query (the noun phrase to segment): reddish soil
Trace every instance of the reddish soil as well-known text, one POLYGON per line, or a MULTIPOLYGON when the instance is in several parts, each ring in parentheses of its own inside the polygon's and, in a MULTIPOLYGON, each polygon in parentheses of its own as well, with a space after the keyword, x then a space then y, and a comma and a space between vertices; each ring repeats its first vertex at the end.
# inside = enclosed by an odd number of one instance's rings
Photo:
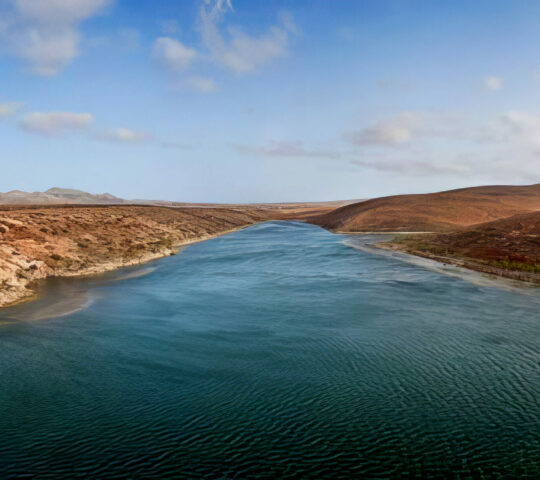
POLYGON ((435 254, 473 260, 481 263, 513 269, 540 273, 540 212, 518 215, 509 218, 470 227, 458 232, 425 236, 414 236, 397 239, 393 242, 404 246, 409 249, 435 254))
POLYGON ((334 210, 329 213, 308 218, 310 222, 331 230, 344 232, 383 231, 446 232, 477 224, 483 223, 524 213, 540 211, 540 184, 528 186, 490 186, 461 189, 429 194, 413 195, 402 195, 378 198, 348 205, 334 210))

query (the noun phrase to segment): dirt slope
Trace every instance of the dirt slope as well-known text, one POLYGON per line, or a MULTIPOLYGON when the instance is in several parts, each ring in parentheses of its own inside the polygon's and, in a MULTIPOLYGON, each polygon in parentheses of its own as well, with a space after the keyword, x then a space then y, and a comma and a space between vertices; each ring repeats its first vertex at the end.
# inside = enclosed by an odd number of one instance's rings
POLYGON ((373 231, 426 231, 443 232, 516 215, 540 210, 540 184, 528 186, 493 186, 477 187, 420 195, 402 195, 378 198, 345 206, 323 215, 319 215, 309 218, 310 222, 332 230, 346 232, 373 231))
POLYGON ((420 251, 436 254, 469 259, 489 264, 526 271, 540 271, 540 212, 514 216, 509 218, 477 225, 458 232, 421 237, 417 236, 405 238, 398 242, 420 251))

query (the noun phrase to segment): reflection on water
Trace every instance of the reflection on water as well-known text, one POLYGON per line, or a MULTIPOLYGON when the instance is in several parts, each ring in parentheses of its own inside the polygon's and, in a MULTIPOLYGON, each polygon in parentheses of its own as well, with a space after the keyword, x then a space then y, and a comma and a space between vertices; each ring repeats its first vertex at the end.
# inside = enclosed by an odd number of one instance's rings
MULTIPOLYGON (((389 256, 349 247, 351 239, 309 225, 286 222, 269 222, 186 248, 181 254, 143 266, 83 280, 46 281, 40 300, 0 312, 0 478, 250 478, 491 478, 540 477, 540 405, 539 290, 493 288, 493 283, 473 283, 389 256)), ((353 242, 372 243, 372 237, 355 238, 353 242)))

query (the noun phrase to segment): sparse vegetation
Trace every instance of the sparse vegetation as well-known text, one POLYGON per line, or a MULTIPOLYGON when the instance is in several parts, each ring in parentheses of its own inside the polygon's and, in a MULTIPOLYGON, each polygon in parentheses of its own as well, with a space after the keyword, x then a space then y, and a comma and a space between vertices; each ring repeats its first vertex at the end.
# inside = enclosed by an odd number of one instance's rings
POLYGON ((422 254, 466 261, 511 272, 519 272, 536 275, 540 274, 540 212, 534 212, 474 226, 451 233, 432 235, 397 236, 391 243, 398 249, 411 253, 422 254))
POLYGON ((540 264, 528 264, 519 262, 511 261, 502 260, 498 261, 493 261, 488 263, 495 267, 505 269, 537 274, 540 274, 540 264))
POLYGON ((0 251, 0 305, 13 301, 28 294, 27 286, 35 279, 53 275, 73 275, 99 272, 156 258, 169 252, 177 245, 185 241, 217 234, 270 218, 270 212, 248 207, 242 209, 214 208, 176 208, 135 206, 55 207, 21 207, 0 207, 2 222, 2 243, 9 248, 0 251), (55 231, 55 241, 44 242, 44 235, 55 231), (6 283, 12 283, 11 289, 5 288, 6 283))

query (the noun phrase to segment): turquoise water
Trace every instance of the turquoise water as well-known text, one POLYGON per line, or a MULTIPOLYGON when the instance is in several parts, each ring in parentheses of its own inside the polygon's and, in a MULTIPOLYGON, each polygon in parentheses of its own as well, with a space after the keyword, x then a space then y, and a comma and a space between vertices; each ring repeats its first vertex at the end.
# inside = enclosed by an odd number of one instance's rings
POLYGON ((0 312, 0 478, 154 478, 415 478, 502 478, 540 475, 540 293, 534 289, 495 288, 481 282, 473 283, 391 258, 352 248, 373 238, 337 236, 316 227, 299 223, 269 222, 186 248, 178 255, 145 266, 87 280, 47 282, 42 300, 0 312))

